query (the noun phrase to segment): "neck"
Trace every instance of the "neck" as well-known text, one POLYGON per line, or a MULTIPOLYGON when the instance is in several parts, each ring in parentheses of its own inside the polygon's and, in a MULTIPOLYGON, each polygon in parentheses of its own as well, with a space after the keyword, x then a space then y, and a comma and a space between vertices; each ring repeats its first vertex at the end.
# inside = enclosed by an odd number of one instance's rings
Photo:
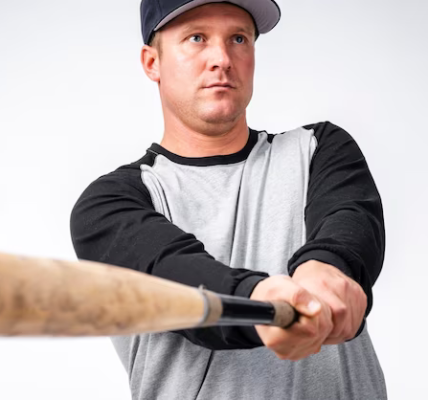
POLYGON ((175 154, 185 157, 204 157, 218 155, 226 155, 235 153, 244 148, 248 140, 249 131, 244 114, 241 118, 232 125, 225 126, 221 124, 211 124, 211 126, 203 130, 195 130, 179 121, 173 123, 165 124, 165 128, 163 138, 160 145, 175 154))

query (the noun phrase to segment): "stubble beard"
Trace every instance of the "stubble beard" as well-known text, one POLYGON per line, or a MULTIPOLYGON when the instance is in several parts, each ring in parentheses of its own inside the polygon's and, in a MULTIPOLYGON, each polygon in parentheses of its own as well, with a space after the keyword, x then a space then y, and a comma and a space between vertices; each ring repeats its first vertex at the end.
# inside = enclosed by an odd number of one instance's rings
MULTIPOLYGON (((195 119, 199 119, 203 124, 210 125, 217 124, 224 125, 233 124, 244 112, 246 108, 246 105, 242 99, 238 99, 233 102, 229 101, 228 104, 220 104, 224 100, 219 96, 219 100, 210 100, 210 101, 199 99, 194 114, 195 119)), ((224 94, 224 96, 229 96, 229 94, 224 94)))

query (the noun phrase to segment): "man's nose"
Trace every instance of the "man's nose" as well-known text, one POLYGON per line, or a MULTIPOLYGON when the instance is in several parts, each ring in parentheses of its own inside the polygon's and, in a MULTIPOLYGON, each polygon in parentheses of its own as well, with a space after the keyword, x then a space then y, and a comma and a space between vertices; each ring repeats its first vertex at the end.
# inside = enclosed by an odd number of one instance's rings
POLYGON ((211 46, 210 51, 209 66, 211 70, 218 68, 226 70, 230 69, 232 65, 230 54, 226 44, 224 43, 216 43, 211 46))

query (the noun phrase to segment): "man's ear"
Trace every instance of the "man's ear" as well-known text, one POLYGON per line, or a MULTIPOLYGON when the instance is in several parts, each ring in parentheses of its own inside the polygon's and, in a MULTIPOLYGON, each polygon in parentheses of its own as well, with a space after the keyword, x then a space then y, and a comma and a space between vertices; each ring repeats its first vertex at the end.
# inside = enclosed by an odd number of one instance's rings
POLYGON ((159 55, 157 50, 153 47, 146 45, 144 45, 141 51, 141 62, 146 74, 152 81, 160 83, 159 59, 159 55))

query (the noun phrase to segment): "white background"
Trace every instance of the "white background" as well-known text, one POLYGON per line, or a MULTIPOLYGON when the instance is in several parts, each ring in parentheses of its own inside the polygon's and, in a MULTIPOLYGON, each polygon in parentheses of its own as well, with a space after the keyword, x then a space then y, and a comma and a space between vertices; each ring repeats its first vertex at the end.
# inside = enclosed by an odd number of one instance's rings
MULTIPOLYGON (((428 188, 426 174, 428 66, 428 3, 423 0, 283 1, 278 2, 282 10, 282 19, 273 31, 260 37, 256 45, 256 72, 254 97, 248 109, 248 121, 251 128, 277 133, 310 123, 329 120, 347 130, 356 140, 366 157, 383 201, 386 225, 386 254, 383 271, 374 288, 374 308, 368 320, 369 329, 386 377, 390 399, 426 399, 427 321, 427 264, 428 188)), ((145 75, 139 61, 141 44, 138 0, 85 0, 61 1, 47 0, 0 0, 0 251, 75 260, 69 232, 69 214, 76 200, 86 186, 99 176, 141 157, 152 142, 161 142, 163 123, 157 88, 145 75)), ((126 374, 108 338, 74 339, 22 339, 0 338, 0 400, 28 399, 59 400, 130 399, 126 374)))

